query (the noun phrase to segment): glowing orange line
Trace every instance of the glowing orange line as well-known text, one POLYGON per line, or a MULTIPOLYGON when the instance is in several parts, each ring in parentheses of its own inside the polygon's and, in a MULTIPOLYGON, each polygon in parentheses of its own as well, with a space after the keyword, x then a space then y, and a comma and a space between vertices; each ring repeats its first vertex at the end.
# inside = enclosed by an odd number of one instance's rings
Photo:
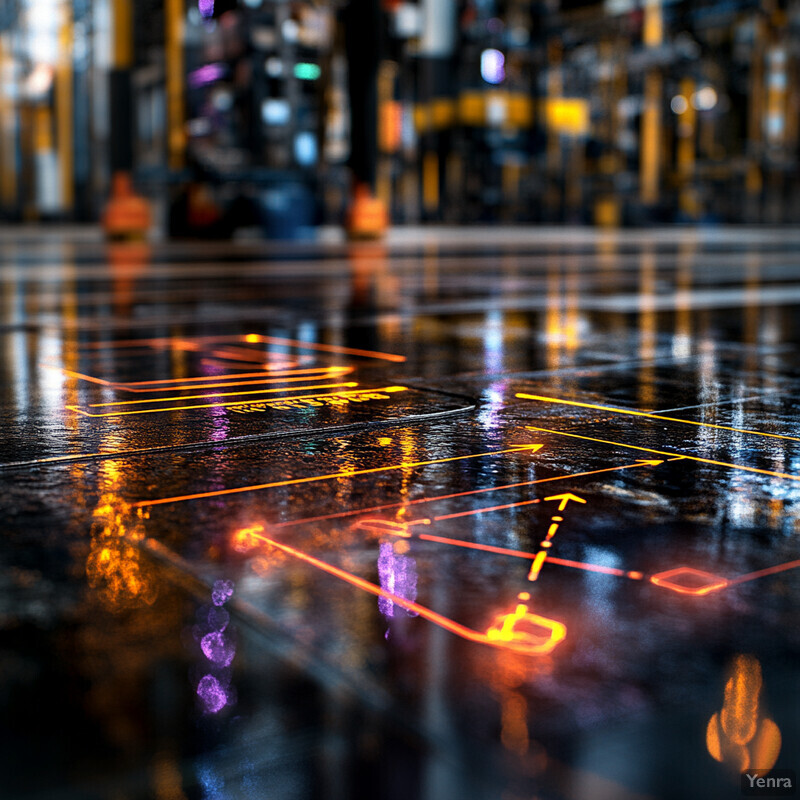
POLYGON ((247 377, 281 376, 320 374, 342 371, 349 368, 342 366, 334 365, 327 367, 305 368, 301 369, 265 370, 247 373, 234 373, 223 376, 198 376, 180 379, 163 379, 157 380, 119 383, 114 385, 122 387, 161 385, 168 383, 186 383, 211 379, 216 380, 224 380, 247 377))
POLYGON ((739 584, 770 575, 793 569, 800 567, 800 560, 795 560, 740 576, 728 581, 728 585, 739 584))
POLYGON ((143 507, 225 495, 314 482, 325 480, 346 478, 385 471, 389 471, 450 462, 488 456, 494 456, 527 451, 535 452, 542 448, 542 444, 532 444, 528 445, 518 445, 508 449, 418 462, 406 462, 394 465, 360 470, 355 470, 303 478, 288 479, 283 481, 206 492, 153 500, 135 502, 132 507, 143 507))
POLYGON ((109 342, 90 342, 81 345, 81 349, 90 350, 109 348, 121 349, 142 346, 152 349, 174 344, 195 345, 199 346, 208 342, 225 341, 240 341, 240 335, 212 336, 203 336, 193 337, 191 341, 183 337, 158 337, 138 339, 117 340, 109 342))
POLYGON ((257 351, 252 349, 232 347, 227 347, 217 348, 210 351, 210 355, 215 357, 224 358, 233 361, 252 363, 264 363, 270 353, 262 351, 257 351))
POLYGON ((254 532, 252 535, 270 545, 350 584, 373 595, 387 599, 401 607, 413 612, 450 632, 467 640, 531 655, 549 652, 553 646, 552 640, 548 640, 542 645, 530 645, 516 644, 512 641, 492 640, 486 635, 459 623, 415 602, 389 592, 381 587, 296 549, 254 532))
POLYGON ((355 387, 360 385, 356 382, 346 382, 303 386, 292 388, 282 387, 267 389, 195 395, 183 395, 170 397, 150 398, 132 401, 118 401, 90 404, 90 408, 122 405, 129 405, 195 399, 209 399, 219 397, 235 396, 284 392, 310 390, 326 388, 349 387, 355 387))
POLYGON ((344 347, 277 337, 265 336, 258 334, 197 337, 190 340, 179 337, 165 337, 145 339, 120 340, 108 343, 103 342, 87 343, 83 349, 120 348, 142 346, 156 347, 179 343, 198 345, 219 342, 228 342, 232 341, 256 343, 265 343, 296 346, 300 349, 307 349, 344 354, 368 356, 390 361, 403 362, 407 359, 403 356, 379 352, 344 347))
POLYGON ((607 574, 622 577, 629 577, 633 579, 641 579, 641 573, 630 573, 620 569, 563 559, 549 556, 546 562, 583 570, 607 574))
MULTIPOLYGON (((526 552, 495 546, 452 539, 431 534, 416 534, 413 538, 444 544, 457 546, 468 549, 473 549, 503 555, 532 559, 535 554, 526 552)), ((395 535, 400 535, 390 531, 386 532, 395 535)))
MULTIPOLYGON (((405 356, 374 351, 351 348, 334 345, 328 345, 320 343, 314 343, 268 336, 257 335, 259 342, 273 344, 290 344, 295 346, 299 349, 309 349, 340 354, 366 356, 399 363, 406 362, 405 356)), ((248 341, 247 336, 240 336, 239 341, 248 341)), ((248 340, 253 343, 254 339, 251 338, 248 340)), ((250 337, 255 336, 251 334, 250 337)))
MULTIPOLYGON (((581 435, 531 426, 525 426, 527 430, 547 433, 590 441, 667 456, 676 456, 676 453, 663 451, 581 435)), ((683 455, 679 457, 699 462, 756 473, 800 482, 800 476, 793 475, 766 470, 687 455, 683 455)))
MULTIPOLYGON (((302 362, 302 360, 284 360, 265 363, 262 358, 262 369, 271 374, 279 370, 293 368, 302 363, 308 363, 308 361, 302 362)), ((240 367, 238 362, 232 366, 233 359, 204 357, 200 359, 200 363, 226 369, 235 369, 240 367)), ((308 358, 313 359, 310 355, 308 358)))
POLYGON ((614 413, 630 415, 652 419, 674 422, 753 435, 796 441, 800 441, 800 438, 733 427, 695 421, 628 409, 580 402, 523 393, 518 393, 514 396, 518 398, 578 407, 614 413))
MULTIPOLYGON (((410 535, 405 532, 397 532, 387 528, 383 532, 405 538, 412 538, 460 547, 468 549, 473 549, 513 557, 523 558, 532 560, 536 557, 536 553, 483 544, 470 542, 428 534, 420 534, 410 535)), ((629 577, 635 579, 642 579, 642 574, 637 572, 629 573, 624 570, 549 556, 546 562, 587 571, 597 572, 622 577, 629 577)))
POLYGON ((645 463, 636 463, 626 465, 566 475, 534 480, 443 495, 426 498, 422 498, 360 509, 351 510, 272 524, 272 528, 288 527, 313 522, 317 522, 365 513, 369 513, 388 509, 444 500, 484 493, 498 491, 549 482, 564 480, 637 467, 649 465, 645 463))
POLYGON ((467 511, 454 513, 446 515, 437 516, 433 518, 436 522, 460 517, 467 516, 516 507, 542 502, 538 499, 533 499, 518 502, 475 509, 467 511))
MULTIPOLYGON (((116 411, 99 414, 92 414, 83 410, 79 406, 69 405, 64 408, 92 418, 115 417, 126 415, 144 414, 208 408, 226 408, 241 405, 249 405, 255 401, 251 400, 218 403, 184 405, 151 409, 145 409, 129 411, 116 411)), ((291 400, 314 399, 326 397, 343 397, 353 394, 361 394, 367 392, 394 392, 405 391, 406 387, 391 386, 372 389, 361 389, 348 391, 344 390, 321 394, 295 396, 284 398, 278 398, 272 402, 282 400, 291 400)))

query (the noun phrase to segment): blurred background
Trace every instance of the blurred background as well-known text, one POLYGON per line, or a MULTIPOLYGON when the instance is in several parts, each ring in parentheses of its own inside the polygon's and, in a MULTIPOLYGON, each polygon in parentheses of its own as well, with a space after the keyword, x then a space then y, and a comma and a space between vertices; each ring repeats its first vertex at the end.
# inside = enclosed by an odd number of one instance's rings
POLYGON ((243 230, 265 237, 310 237, 320 225, 344 225, 354 232, 379 233, 387 223, 573 223, 609 226, 674 222, 795 224, 798 220, 800 2, 794 0, 419 0, 107 0, 3 0, 0 4, 0 220, 115 223, 108 197, 124 200, 120 213, 130 228, 151 227, 170 235, 228 238, 243 230))

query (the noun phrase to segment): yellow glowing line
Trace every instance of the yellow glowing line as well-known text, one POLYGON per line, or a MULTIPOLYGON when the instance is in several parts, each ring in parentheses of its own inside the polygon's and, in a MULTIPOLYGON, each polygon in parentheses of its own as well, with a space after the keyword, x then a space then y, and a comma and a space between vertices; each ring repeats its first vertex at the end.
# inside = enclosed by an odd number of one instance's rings
MULTIPOLYGON (((308 370, 308 375, 301 377, 291 377, 269 378, 261 380, 257 379, 242 381, 233 381, 224 379, 240 377, 239 373, 228 376, 215 376, 220 380, 225 380, 225 382, 219 383, 202 384, 190 386, 167 386, 162 388, 142 389, 132 389, 115 385, 113 388, 137 393, 152 392, 161 392, 221 388, 262 384, 303 382, 311 380, 342 377, 353 372, 354 367, 333 367, 326 369, 308 370)), ((272 372, 268 373, 254 373, 258 375, 269 374, 273 375, 278 373, 272 372)))
POLYGON ((122 405, 127 405, 195 399, 209 399, 217 397, 235 396, 309 390, 326 388, 353 387, 359 386, 358 382, 346 382, 295 387, 295 388, 281 387, 277 388, 196 395, 183 395, 170 397, 150 398, 132 401, 118 401, 90 404, 90 408, 122 405))
POLYGON ((523 393, 516 393, 517 398, 585 408, 602 411, 686 424, 702 427, 760 436, 795 441, 800 441, 800 438, 789 436, 714 424, 678 418, 674 418, 662 415, 634 410, 580 402, 523 393))
POLYGON ((321 368, 294 369, 269 371, 265 370, 248 373, 233 373, 229 375, 209 376, 201 376, 179 379, 169 379, 135 382, 114 382, 48 364, 41 364, 44 368, 56 370, 68 377, 72 377, 119 390, 134 392, 156 392, 198 389, 213 388, 261 383, 270 383, 308 380, 320 377, 336 377, 353 372, 354 368, 350 366, 332 366, 321 368), (182 384, 209 380, 224 381, 203 385, 182 387, 182 384), (229 382, 237 378, 254 378, 263 380, 242 381, 235 383, 229 382), (308 377, 284 377, 304 375, 308 377), (133 388, 146 386, 154 388, 133 388), (163 384, 176 384, 162 387, 163 384))
MULTIPOLYGON (((221 403, 199 404, 161 408, 126 411, 117 411, 98 414, 92 414, 72 405, 67 405, 66 409, 71 410, 88 417, 97 418, 139 414, 144 414, 208 408, 224 408, 242 405, 248 405, 258 400, 247 400, 221 403)), ((373 389, 361 389, 349 391, 341 391, 322 394, 295 396, 283 398, 278 398, 268 402, 277 402, 281 400, 290 400, 313 399, 325 397, 341 397, 354 394, 360 394, 372 392, 398 392, 407 390, 406 387, 391 386, 373 389)))
MULTIPOLYGON (((547 433, 590 441, 667 456, 679 456, 677 453, 663 451, 581 435, 531 426, 525 426, 527 430, 547 433)), ((686 455, 681 455, 680 457, 698 462, 756 473, 800 482, 800 476, 760 469, 752 467, 686 455)))
POLYGON ((547 557, 547 550, 540 550, 536 555, 532 563, 528 576, 528 581, 535 581, 538 577, 542 567, 547 557))
POLYGON ((302 478, 297 478, 263 484, 232 488, 152 500, 141 501, 134 503, 132 507, 145 507, 189 500, 199 499, 287 486, 334 479, 341 479, 387 471, 397 470, 470 459, 488 456, 494 456, 527 451, 536 452, 544 446, 540 444, 529 444, 527 445, 518 445, 508 449, 416 462, 405 462, 394 465, 358 470, 354 470, 302 478))

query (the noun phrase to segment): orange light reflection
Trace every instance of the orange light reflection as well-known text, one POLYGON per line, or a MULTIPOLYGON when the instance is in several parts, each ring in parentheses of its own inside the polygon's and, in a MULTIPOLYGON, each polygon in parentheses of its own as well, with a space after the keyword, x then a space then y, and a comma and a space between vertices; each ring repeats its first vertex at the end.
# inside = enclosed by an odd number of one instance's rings
POLYGON ((706 743, 708 751, 715 760, 730 764, 738 771, 756 768, 761 776, 767 774, 775 764, 781 748, 781 736, 779 727, 762 713, 760 702, 762 675, 760 663, 754 656, 740 654, 735 657, 729 677, 725 685, 723 706, 721 711, 712 715, 706 729, 706 743))

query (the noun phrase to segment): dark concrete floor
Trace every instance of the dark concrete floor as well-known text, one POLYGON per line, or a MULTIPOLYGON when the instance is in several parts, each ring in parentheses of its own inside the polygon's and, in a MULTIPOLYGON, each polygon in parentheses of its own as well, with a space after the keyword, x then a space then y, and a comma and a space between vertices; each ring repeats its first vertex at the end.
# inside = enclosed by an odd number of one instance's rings
POLYGON ((387 246, 239 244, 107 248, 91 236, 22 229, 0 233, 0 399, 3 535, 0 546, 0 796, 28 800, 250 799, 547 800, 708 799, 739 797, 739 769, 795 769, 800 745, 798 597, 800 593, 800 232, 759 230, 658 231, 608 235, 579 230, 522 230, 396 231, 387 246))

